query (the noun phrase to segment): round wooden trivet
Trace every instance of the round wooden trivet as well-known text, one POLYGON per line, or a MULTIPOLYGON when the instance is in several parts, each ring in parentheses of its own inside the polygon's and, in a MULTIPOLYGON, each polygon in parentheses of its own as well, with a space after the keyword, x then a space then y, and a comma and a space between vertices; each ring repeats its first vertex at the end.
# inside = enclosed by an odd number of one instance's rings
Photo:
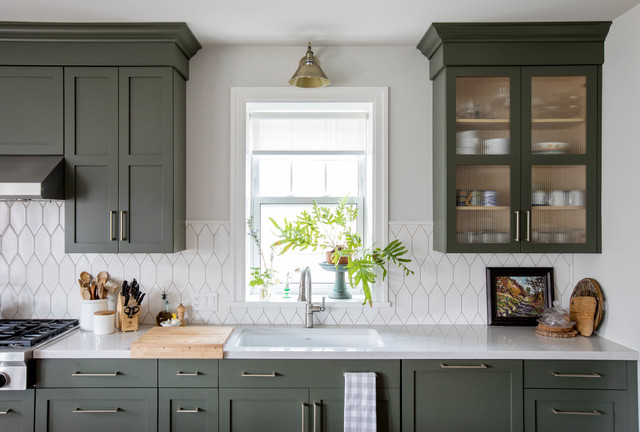
POLYGON ((539 327, 536 327, 535 332, 537 334, 543 336, 557 338, 572 338, 577 336, 578 334, 577 330, 574 329, 568 332, 557 332, 544 330, 539 327))
POLYGON ((574 328, 573 326, 565 327, 556 327, 547 325, 543 323, 539 323, 537 328, 538 328, 545 331, 553 333, 568 333, 573 332, 574 328))
POLYGON ((591 278, 584 278, 578 282, 573 291, 570 297, 577 297, 586 296, 595 297, 597 301, 596 311, 594 319, 594 330, 596 330, 602 320, 604 309, 604 298, 600 287, 597 281, 591 278))

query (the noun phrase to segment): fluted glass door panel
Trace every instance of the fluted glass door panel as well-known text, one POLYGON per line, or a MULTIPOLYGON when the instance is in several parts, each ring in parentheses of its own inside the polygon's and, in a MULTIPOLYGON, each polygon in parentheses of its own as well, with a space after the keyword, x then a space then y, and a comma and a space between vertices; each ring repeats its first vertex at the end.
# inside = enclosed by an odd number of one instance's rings
POLYGON ((566 154, 571 155, 581 155, 587 152, 587 124, 586 120, 587 106, 587 76, 533 76, 531 80, 531 150, 533 154, 553 156, 566 154))
POLYGON ((536 165, 531 168, 532 191, 531 200, 530 241, 534 243, 580 244, 587 242, 587 206, 591 203, 587 203, 587 170, 585 165, 536 165))
POLYGON ((493 77, 463 76, 465 77, 456 77, 456 155, 506 155, 510 153, 511 104, 510 98, 511 77, 493 77))
POLYGON ((510 165, 457 165, 456 170, 456 229, 457 243, 462 244, 476 243, 485 244, 502 244, 511 242, 511 170, 510 165))

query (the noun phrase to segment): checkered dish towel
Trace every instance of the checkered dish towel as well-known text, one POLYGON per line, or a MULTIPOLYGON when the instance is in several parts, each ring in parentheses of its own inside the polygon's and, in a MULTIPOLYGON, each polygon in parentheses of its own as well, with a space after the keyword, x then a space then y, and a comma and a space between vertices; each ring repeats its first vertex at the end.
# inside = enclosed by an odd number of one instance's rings
POLYGON ((344 427, 344 432, 376 432, 376 374, 373 372, 345 372, 344 427))

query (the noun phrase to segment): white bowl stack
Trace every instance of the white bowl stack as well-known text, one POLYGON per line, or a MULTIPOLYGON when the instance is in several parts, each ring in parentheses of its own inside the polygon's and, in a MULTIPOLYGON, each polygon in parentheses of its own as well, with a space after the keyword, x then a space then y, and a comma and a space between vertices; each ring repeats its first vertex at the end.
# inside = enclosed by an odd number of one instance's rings
POLYGON ((491 155, 501 155, 509 153, 510 139, 508 138, 494 138, 485 140, 484 145, 484 154, 491 155))
POLYGON ((478 153, 479 143, 479 139, 477 136, 477 131, 473 130, 465 131, 457 132, 456 137, 456 153, 463 155, 470 155, 478 153))

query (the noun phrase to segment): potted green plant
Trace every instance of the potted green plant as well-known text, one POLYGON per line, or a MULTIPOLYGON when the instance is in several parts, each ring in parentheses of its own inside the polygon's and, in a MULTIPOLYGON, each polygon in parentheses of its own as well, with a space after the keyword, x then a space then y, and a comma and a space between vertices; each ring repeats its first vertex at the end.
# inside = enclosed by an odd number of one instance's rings
POLYGON ((367 303, 372 306, 371 286, 376 281, 378 269, 382 271, 383 281, 387 274, 386 264, 391 263, 402 269, 406 275, 414 273, 405 265, 412 260, 404 257, 407 251, 403 244, 398 240, 394 240, 383 248, 373 246, 365 248, 361 237, 357 232, 353 232, 351 228, 358 215, 358 209, 349 198, 342 198, 335 209, 320 205, 314 200, 311 211, 303 211, 292 221, 285 220, 281 227, 275 220, 270 219, 275 228, 279 240, 272 246, 281 247, 280 255, 295 249, 303 250, 309 248, 313 250, 321 249, 325 250, 330 258, 329 262, 337 265, 341 263, 341 259, 347 259, 347 272, 350 286, 354 288, 361 284, 365 298, 363 305, 367 303))

